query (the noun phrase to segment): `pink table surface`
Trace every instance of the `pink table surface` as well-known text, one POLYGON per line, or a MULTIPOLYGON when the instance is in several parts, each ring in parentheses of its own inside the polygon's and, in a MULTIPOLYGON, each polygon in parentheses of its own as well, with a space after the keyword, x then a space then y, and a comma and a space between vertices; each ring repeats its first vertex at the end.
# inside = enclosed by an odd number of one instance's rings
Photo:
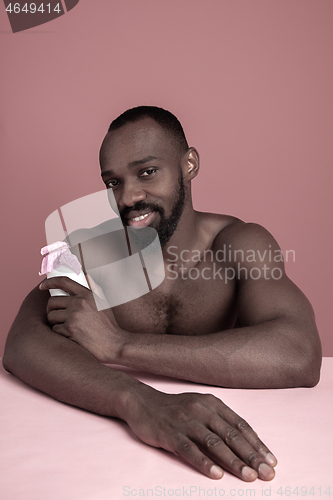
POLYGON ((133 371, 120 367, 139 379, 160 390, 171 393, 188 392, 210 392, 221 399, 250 423, 279 460, 274 480, 270 482, 258 480, 253 483, 246 483, 226 473, 220 481, 210 480, 168 452, 150 447, 140 442, 122 421, 92 414, 58 402, 49 397, 30 388, 1 368, 0 373, 1 417, 0 500, 111 500, 141 498, 264 498, 283 499, 289 496, 294 499, 333 498, 333 435, 332 428, 333 358, 324 358, 320 383, 314 388, 307 388, 276 390, 245 390, 225 389, 195 384, 133 371))

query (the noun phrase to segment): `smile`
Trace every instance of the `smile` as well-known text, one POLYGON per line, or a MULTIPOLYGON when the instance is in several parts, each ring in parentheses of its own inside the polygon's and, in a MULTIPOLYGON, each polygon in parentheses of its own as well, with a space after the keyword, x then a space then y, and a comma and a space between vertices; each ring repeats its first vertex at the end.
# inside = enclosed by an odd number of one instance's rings
POLYGON ((141 216, 135 217, 128 220, 135 221, 140 221, 144 219, 149 216, 152 212, 148 212, 150 213, 147 213, 141 216))
POLYGON ((149 225, 153 220, 156 213, 155 211, 151 211, 138 216, 130 218, 127 219, 128 223, 129 224, 127 225, 140 227, 149 225))

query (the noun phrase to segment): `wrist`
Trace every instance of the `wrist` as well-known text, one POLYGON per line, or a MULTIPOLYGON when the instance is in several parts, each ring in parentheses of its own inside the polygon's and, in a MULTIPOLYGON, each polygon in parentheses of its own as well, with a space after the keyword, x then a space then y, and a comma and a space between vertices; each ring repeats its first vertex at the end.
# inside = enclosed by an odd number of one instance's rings
POLYGON ((116 359, 112 362, 125 366, 127 366, 125 362, 126 357, 125 354, 128 346, 130 345, 133 335, 134 334, 120 328, 118 328, 118 343, 116 351, 115 349, 116 359))
POLYGON ((139 417, 142 411, 142 409, 148 406, 147 402, 152 399, 153 395, 160 391, 158 391, 136 379, 131 379, 131 383, 123 390, 119 396, 119 406, 118 404, 119 411, 117 416, 125 421, 129 423, 139 417))

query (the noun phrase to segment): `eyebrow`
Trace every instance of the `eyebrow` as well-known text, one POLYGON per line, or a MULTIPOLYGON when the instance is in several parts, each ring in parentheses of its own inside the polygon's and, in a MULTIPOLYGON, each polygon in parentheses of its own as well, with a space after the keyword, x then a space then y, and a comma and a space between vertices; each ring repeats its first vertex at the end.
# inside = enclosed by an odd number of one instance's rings
MULTIPOLYGON (((157 157, 153 156, 148 156, 142 159, 133 161, 128 164, 128 167, 131 168, 144 164, 150 161, 158 159, 157 157)), ((111 170, 107 170, 101 174, 103 178, 109 175, 113 175, 115 173, 111 170)))

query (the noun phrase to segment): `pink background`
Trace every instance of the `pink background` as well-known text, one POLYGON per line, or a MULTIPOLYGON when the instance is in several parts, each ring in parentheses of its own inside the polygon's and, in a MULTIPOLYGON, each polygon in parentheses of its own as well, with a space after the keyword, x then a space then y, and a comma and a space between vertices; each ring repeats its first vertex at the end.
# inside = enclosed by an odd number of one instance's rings
POLYGON ((260 223, 272 232, 284 250, 295 249, 297 262, 287 264, 288 274, 305 293, 314 306, 325 356, 333 356, 330 314, 332 299, 332 245, 331 222, 333 84, 333 2, 329 0, 98 0, 81 0, 73 10, 56 20, 22 33, 12 34, 3 3, 0 7, 1 85, 0 146, 2 157, 1 180, 1 222, 2 234, 1 257, 1 310, 0 355, 9 328, 25 295, 39 282, 40 249, 45 243, 44 221, 49 214, 63 204, 104 188, 99 177, 98 150, 110 121, 125 109, 142 104, 161 105, 176 114, 184 126, 190 145, 197 147, 201 155, 202 171, 193 184, 194 206, 199 210, 233 214, 245 220, 260 223))

